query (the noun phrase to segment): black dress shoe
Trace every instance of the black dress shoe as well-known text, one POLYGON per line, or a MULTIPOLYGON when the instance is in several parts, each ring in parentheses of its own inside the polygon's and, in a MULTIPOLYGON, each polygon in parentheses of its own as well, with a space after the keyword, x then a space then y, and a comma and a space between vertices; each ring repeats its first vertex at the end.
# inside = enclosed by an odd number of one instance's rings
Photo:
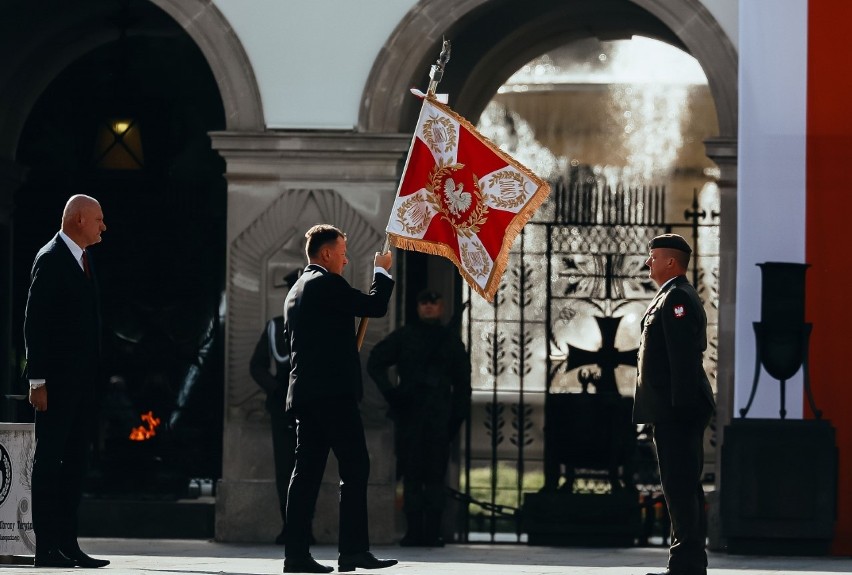
POLYGON ((646 575, 707 575, 706 570, 687 571, 673 570, 667 569, 666 571, 657 573, 649 573, 646 575))
POLYGON ((110 564, 109 560, 93 558, 79 549, 75 551, 70 551, 66 550, 64 553, 69 559, 73 561, 76 566, 83 568, 97 568, 104 567, 110 564))
POLYGON ((395 565, 399 562, 394 559, 378 559, 368 551, 352 554, 340 554, 338 561, 338 572, 347 572, 355 570, 356 568, 369 569, 380 569, 395 565))
POLYGON ((333 571, 333 567, 323 565, 316 562, 309 554, 307 557, 291 558, 284 557, 283 573, 330 573, 333 571))
POLYGON ((36 552, 34 560, 34 565, 37 567, 55 567, 66 568, 73 567, 77 564, 73 559, 69 558, 58 549, 54 549, 41 552, 36 552))

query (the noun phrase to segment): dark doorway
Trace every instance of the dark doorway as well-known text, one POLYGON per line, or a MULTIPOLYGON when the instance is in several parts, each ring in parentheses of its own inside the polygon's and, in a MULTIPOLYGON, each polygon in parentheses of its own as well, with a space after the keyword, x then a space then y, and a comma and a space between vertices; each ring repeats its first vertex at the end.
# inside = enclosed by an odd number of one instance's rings
POLYGON ((19 363, 23 361, 22 327, 30 267, 36 251, 56 233, 65 201, 71 194, 84 193, 100 200, 107 225, 103 243, 92 248, 100 282, 103 311, 105 372, 101 382, 100 411, 88 490, 95 496, 183 497, 191 477, 218 479, 221 474, 224 363, 220 308, 223 299, 226 245, 226 190, 224 161, 211 149, 208 131, 225 129, 224 110, 214 78, 199 49, 176 23, 149 2, 123 2, 103 25, 118 33, 116 41, 100 46, 68 66, 41 94, 28 118, 17 149, 17 162, 28 169, 26 183, 14 196, 13 347, 19 363))

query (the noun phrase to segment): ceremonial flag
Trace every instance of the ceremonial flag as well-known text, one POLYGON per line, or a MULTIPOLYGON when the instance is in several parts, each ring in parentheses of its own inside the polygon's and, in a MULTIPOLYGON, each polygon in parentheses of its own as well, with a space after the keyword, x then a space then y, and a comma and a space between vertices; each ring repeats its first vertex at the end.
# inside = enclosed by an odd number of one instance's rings
POLYGON ((509 258, 509 251, 517 235, 549 194, 550 186, 475 130, 473 125, 446 105, 429 96, 425 97, 387 228, 388 242, 398 248, 442 256, 451 260, 471 287, 488 301, 492 301, 509 258))

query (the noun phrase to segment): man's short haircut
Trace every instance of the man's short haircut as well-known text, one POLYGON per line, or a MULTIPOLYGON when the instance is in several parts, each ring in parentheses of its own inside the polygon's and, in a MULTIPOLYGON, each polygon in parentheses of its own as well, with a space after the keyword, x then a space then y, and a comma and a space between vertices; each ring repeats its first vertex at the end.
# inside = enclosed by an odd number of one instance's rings
POLYGON ((688 269, 691 256, 691 253, 687 253, 682 251, 675 250, 672 255, 678 263, 684 270, 688 269))
POLYGON ((677 234, 669 233, 654 237, 649 243, 649 250, 654 249, 666 249, 668 257, 673 257, 683 269, 687 269, 689 263, 692 250, 688 243, 683 237, 677 234))
POLYGON ((312 227, 306 232, 305 236, 307 240, 306 245, 306 254, 309 259, 317 257, 322 247, 328 244, 336 242, 338 238, 346 238, 346 234, 334 226, 327 224, 319 224, 312 227))

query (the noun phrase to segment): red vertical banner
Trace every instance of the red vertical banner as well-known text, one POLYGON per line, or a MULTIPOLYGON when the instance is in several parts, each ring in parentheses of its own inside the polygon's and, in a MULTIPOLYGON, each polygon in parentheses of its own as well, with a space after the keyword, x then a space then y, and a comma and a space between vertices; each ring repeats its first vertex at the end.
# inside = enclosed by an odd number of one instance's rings
MULTIPOLYGON (((849 255, 852 250, 852 236, 847 232, 852 211, 852 179, 846 171, 852 160, 852 49, 849 44, 849 24, 852 20, 852 3, 848 0, 808 0, 808 26, 806 206, 806 260, 812 266, 808 272, 806 318, 814 325, 810 348, 810 374, 816 405, 835 428, 839 452, 838 507, 833 553, 837 555, 852 555, 852 492, 848 488, 852 483, 852 420, 847 413, 852 402, 852 381, 848 359, 852 345, 852 307, 846 301, 845 292, 852 283, 852 268, 849 264, 849 255)), ((805 417, 813 417, 805 402, 805 417)))

